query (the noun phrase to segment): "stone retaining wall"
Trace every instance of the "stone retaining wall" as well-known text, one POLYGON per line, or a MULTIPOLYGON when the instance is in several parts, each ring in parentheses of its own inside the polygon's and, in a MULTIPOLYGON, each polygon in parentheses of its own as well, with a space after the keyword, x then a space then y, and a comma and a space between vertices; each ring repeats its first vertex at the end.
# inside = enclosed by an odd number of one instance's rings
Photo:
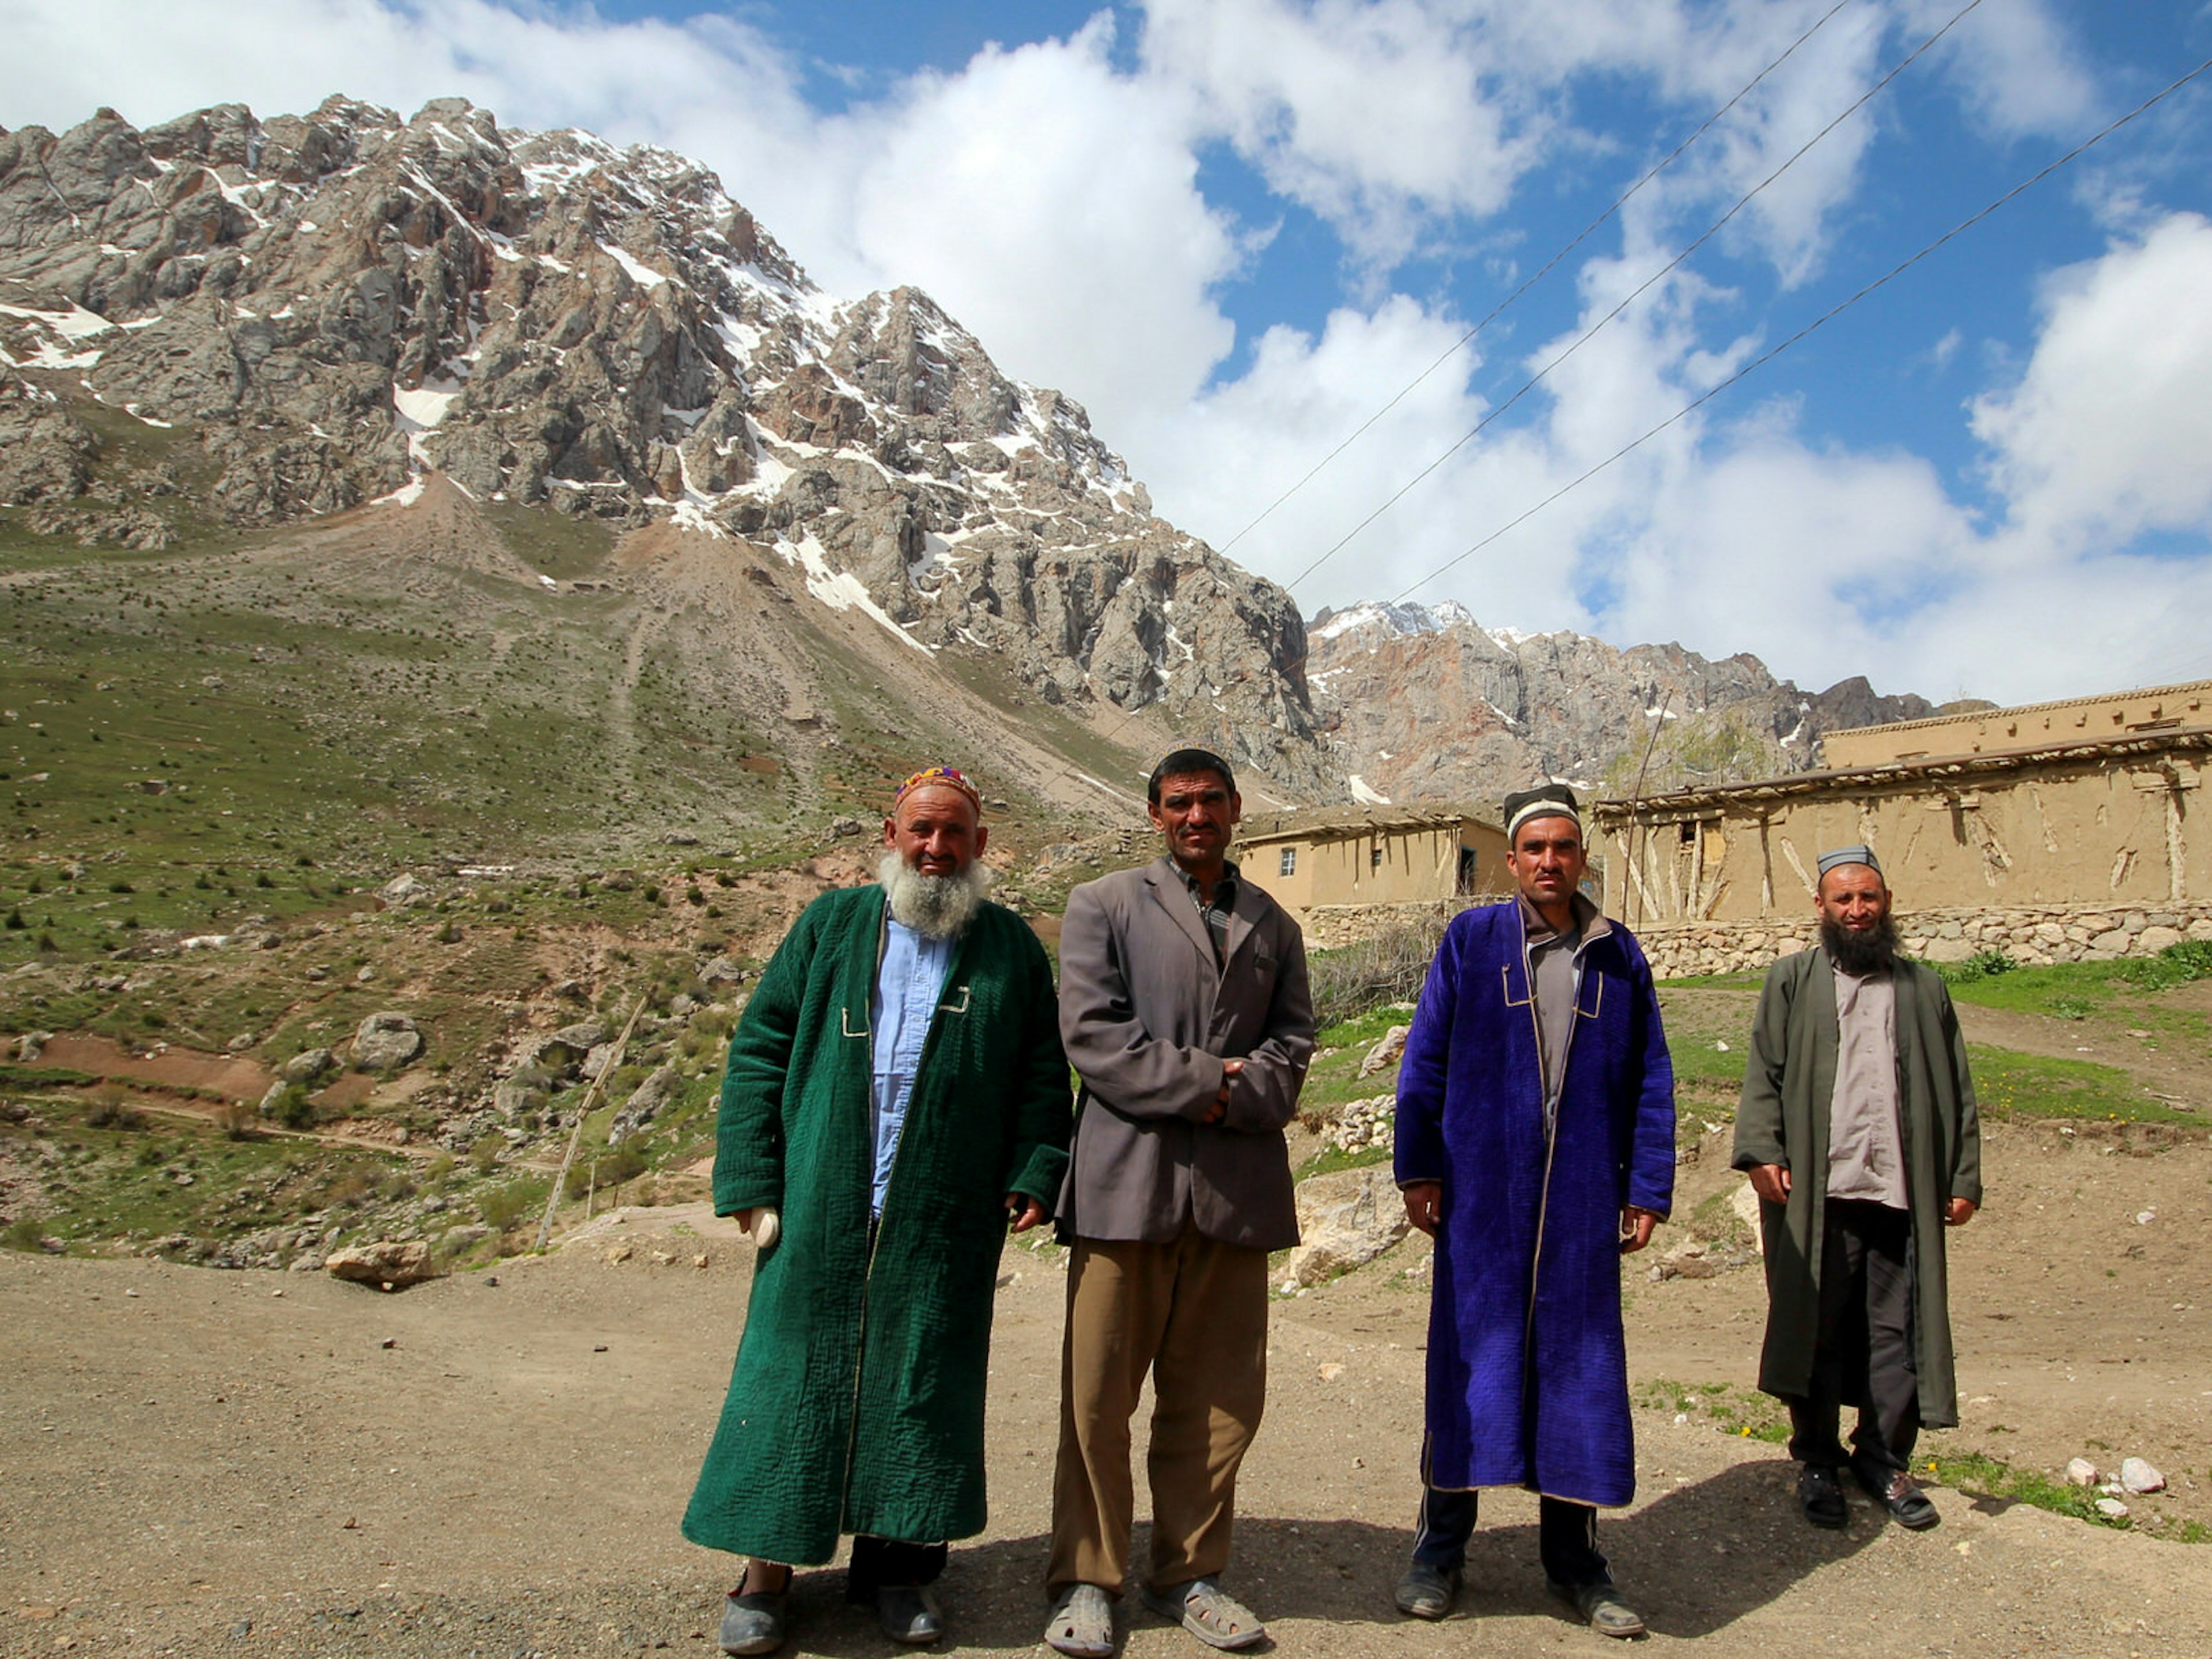
MULTIPOLYGON (((2212 940, 2212 902, 2176 902, 2157 907, 2100 908, 2078 906, 1925 910, 1898 915, 1899 935, 1909 955, 1935 963, 1956 962, 1984 951, 2001 951, 2021 966, 2153 956, 2183 939, 2212 940)), ((1653 927, 1636 933, 1657 977, 1762 970, 1778 957, 1812 945, 1815 928, 1810 919, 1801 924, 1760 922, 1653 927)))
POLYGON ((1499 902, 1494 894, 1468 897, 1358 905, 1318 905, 1304 913, 1301 926, 1308 951, 1337 948, 1369 939, 1395 927, 1426 917, 1450 918, 1470 906, 1499 902))

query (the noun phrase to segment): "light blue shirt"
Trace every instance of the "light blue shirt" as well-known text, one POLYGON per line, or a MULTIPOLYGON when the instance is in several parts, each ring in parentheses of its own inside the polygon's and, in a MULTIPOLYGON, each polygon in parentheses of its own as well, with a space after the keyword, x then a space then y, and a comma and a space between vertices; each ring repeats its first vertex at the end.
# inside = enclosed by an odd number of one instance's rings
POLYGON ((884 951, 878 975, 872 1012, 872 1120, 874 1153, 871 1214, 880 1214, 921 1058, 953 954, 955 939, 931 938, 887 917, 884 951))

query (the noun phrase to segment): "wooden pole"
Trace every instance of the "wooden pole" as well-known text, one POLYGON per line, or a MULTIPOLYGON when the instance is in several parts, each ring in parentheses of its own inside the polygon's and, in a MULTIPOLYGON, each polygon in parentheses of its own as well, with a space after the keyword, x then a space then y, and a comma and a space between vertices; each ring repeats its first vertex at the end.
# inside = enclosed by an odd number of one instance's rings
POLYGON ((560 1199, 580 1141, 582 1127, 611 1074, 619 1066, 628 1040, 649 998, 650 992, 641 993, 607 1060, 597 1077, 593 1078, 578 1111, 559 1170, 550 1193, 533 1249, 540 1252, 545 1248, 560 1199))

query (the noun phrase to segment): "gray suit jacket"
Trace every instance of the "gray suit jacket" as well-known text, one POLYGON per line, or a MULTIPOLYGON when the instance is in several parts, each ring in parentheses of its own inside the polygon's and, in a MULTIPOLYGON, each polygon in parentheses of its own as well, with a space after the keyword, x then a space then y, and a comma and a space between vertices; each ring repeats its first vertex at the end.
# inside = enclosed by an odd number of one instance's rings
POLYGON ((1312 1054, 1315 1027, 1299 927, 1258 886, 1238 880, 1226 936, 1225 966, 1217 969, 1208 931, 1174 865, 1164 856, 1148 867, 1114 873, 1073 890, 1060 935, 1060 1025, 1069 1060, 1082 1081, 1071 1164, 1057 1210, 1063 1237, 1170 1243, 1191 1222, 1207 1237, 1266 1250, 1288 1247, 1298 1237, 1284 1127, 1291 1118, 1312 1054), (1230 1058, 1242 1058, 1222 1122, 1205 1125, 1230 1058))

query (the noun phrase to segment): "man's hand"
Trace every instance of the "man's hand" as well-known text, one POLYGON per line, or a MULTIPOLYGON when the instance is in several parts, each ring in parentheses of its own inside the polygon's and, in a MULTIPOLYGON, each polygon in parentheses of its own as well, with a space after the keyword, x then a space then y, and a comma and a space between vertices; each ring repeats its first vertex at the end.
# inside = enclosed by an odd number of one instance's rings
POLYGON ((1020 1233, 1034 1228, 1048 1218, 1048 1213, 1043 1206, 1036 1199, 1019 1193, 1009 1193, 1006 1198, 1005 1203, 1012 1233, 1020 1233))
POLYGON ((732 1213, 742 1231, 753 1237, 757 1248, 764 1251, 773 1247, 780 1236, 780 1212, 774 1206, 747 1206, 732 1213))
POLYGON ((1641 1206, 1627 1206, 1622 1209, 1620 1216, 1620 1252, 1624 1255, 1635 1253, 1648 1245, 1655 1226, 1661 1218, 1658 1212, 1641 1206))
POLYGON ((1954 1197, 1948 1200, 1943 1219, 1946 1225, 1962 1226, 1970 1221, 1977 1212, 1978 1206, 1972 1200, 1960 1197, 1954 1197))
POLYGON ((1210 1125, 1220 1123, 1224 1120, 1231 1093, 1230 1079, 1241 1073, 1242 1061, 1239 1058, 1224 1061, 1222 1081, 1211 1108, 1201 1121, 1210 1125))
POLYGON ((1786 1203, 1791 1187, 1790 1173, 1785 1166, 1776 1164, 1758 1164, 1751 1167, 1747 1172, 1752 1187, 1763 1200, 1778 1205, 1786 1203))
POLYGON ((1441 1182, 1407 1182, 1401 1190, 1409 1224, 1425 1234, 1434 1237, 1441 1218, 1443 1195, 1441 1182))

